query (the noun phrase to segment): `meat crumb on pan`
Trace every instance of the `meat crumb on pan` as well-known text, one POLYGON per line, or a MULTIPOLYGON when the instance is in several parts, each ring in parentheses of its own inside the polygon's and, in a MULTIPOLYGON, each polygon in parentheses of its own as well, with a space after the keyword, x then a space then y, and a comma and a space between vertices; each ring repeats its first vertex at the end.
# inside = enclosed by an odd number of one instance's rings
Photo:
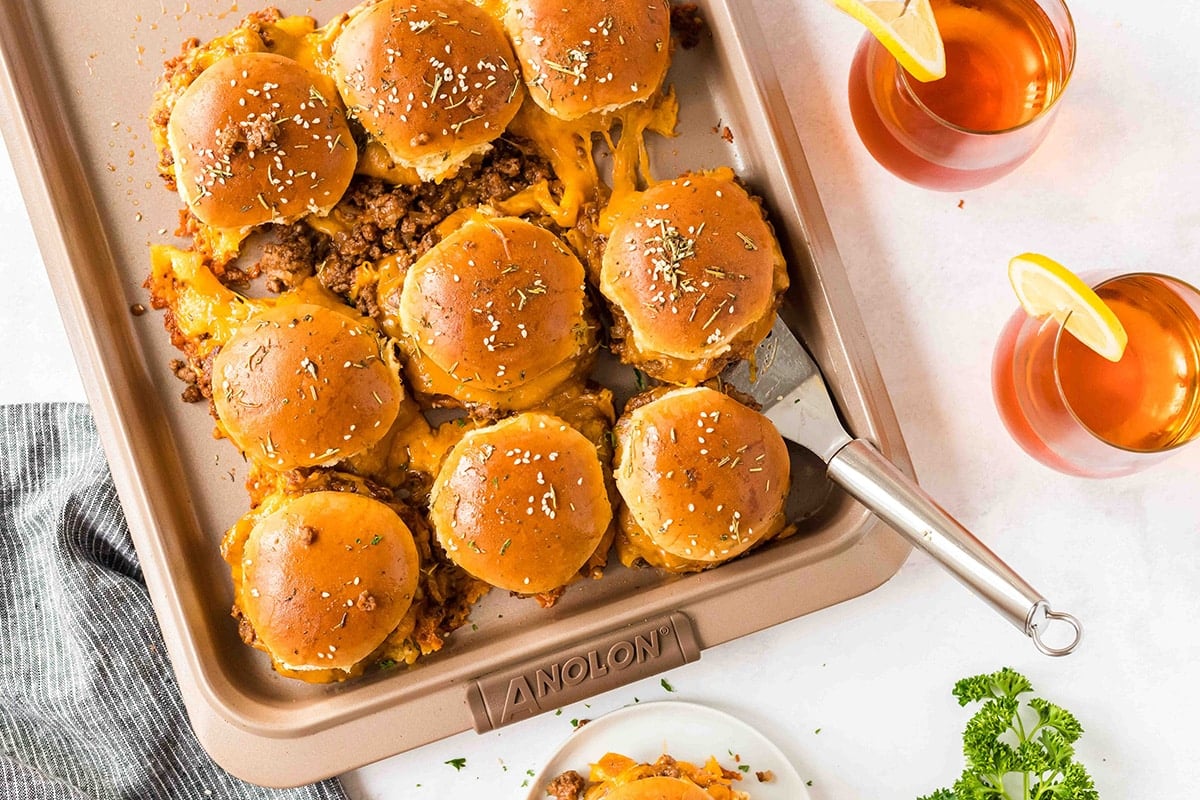
POLYGON ((694 48, 699 45, 702 38, 708 31, 707 23, 701 15, 696 3, 685 3, 672 6, 671 13, 671 28, 682 48, 686 50, 694 48))

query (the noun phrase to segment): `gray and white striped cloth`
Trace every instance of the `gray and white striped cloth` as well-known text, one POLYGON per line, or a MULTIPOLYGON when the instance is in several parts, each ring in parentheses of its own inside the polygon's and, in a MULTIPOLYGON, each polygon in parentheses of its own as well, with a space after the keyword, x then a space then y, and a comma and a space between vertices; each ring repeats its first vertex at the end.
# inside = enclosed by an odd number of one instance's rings
POLYGON ((75 404, 0 406, 0 797, 4 800, 71 800, 224 799, 336 800, 347 797, 336 780, 290 790, 271 790, 247 784, 223 771, 203 751, 189 726, 131 540, 87 406, 75 404))

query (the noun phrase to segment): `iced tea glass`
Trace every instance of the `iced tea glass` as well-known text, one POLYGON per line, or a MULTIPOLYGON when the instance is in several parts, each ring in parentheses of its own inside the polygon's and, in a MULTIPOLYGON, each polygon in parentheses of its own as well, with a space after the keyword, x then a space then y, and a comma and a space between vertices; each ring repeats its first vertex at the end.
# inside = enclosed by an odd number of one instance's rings
POLYGON ((927 188, 951 191, 980 187, 1010 172, 1029 157, 1045 137, 1072 72, 1075 59, 1075 32, 1071 15, 1062 0, 930 0, 946 51, 946 77, 926 83, 917 82, 869 33, 861 41, 852 64, 849 82, 850 111, 861 139, 876 161, 900 178, 927 188))
POLYGON ((1004 327, 993 358, 993 393, 1000 416, 1018 444, 1041 463, 1066 473, 1090 477, 1108 477, 1128 474, 1160 461, 1200 434, 1200 291, 1179 279, 1152 273, 1131 273, 1095 280, 1096 276, 1082 276, 1120 319, 1129 338, 1122 360, 1111 363, 1087 348, 1052 318, 1034 318, 1019 309, 1004 327))

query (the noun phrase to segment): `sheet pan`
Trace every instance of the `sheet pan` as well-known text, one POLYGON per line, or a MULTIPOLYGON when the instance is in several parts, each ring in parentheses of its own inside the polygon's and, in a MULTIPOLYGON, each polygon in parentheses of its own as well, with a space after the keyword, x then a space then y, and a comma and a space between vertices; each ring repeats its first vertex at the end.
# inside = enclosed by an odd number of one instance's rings
MULTIPOLYGON (((0 120, 128 521, 187 709, 200 741, 226 770, 259 784, 287 787, 326 777, 467 729, 487 730, 700 657, 704 649, 865 593, 894 575, 910 550, 896 534, 818 477, 813 461, 798 453, 800 534, 711 572, 680 578, 612 567, 604 580, 574 586, 551 611, 493 593, 472 615, 478 629, 457 631, 444 651, 412 668, 341 685, 309 686, 274 675, 264 655, 242 645, 228 611, 233 596, 227 569, 216 549, 221 534, 246 508, 241 459, 227 443, 215 441, 205 406, 184 404, 167 364, 174 356, 158 313, 131 314, 133 305, 147 303, 148 246, 171 238, 178 201, 160 185, 145 114, 161 64, 189 36, 205 38, 227 30, 256 6, 213 0, 105 0, 82 4, 61 0, 8 0, 0 5, 0 120), (579 670, 586 676, 517 709, 503 701, 515 682, 542 669, 579 670), (598 671, 588 664, 628 645, 653 654, 629 669, 598 671)), ((850 431, 875 441, 887 457, 911 473, 908 455, 794 127, 791 109, 783 96, 751 5, 741 0, 703 0, 698 4, 713 33, 697 50, 677 52, 670 77, 682 100, 679 138, 653 142, 652 161, 658 178, 728 163, 766 200, 792 270, 789 321, 818 359, 850 431)), ((352 0, 280 1, 281 10, 328 19, 352 5, 352 0)))

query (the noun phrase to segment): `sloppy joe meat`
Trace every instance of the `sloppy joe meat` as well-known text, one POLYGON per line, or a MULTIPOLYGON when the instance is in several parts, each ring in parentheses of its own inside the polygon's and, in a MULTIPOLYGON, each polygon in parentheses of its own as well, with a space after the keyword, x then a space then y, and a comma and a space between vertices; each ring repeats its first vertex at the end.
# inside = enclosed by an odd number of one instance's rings
POLYGON ((546 794, 558 800, 581 800, 586 783, 582 777, 572 769, 556 777, 547 787, 546 794))

